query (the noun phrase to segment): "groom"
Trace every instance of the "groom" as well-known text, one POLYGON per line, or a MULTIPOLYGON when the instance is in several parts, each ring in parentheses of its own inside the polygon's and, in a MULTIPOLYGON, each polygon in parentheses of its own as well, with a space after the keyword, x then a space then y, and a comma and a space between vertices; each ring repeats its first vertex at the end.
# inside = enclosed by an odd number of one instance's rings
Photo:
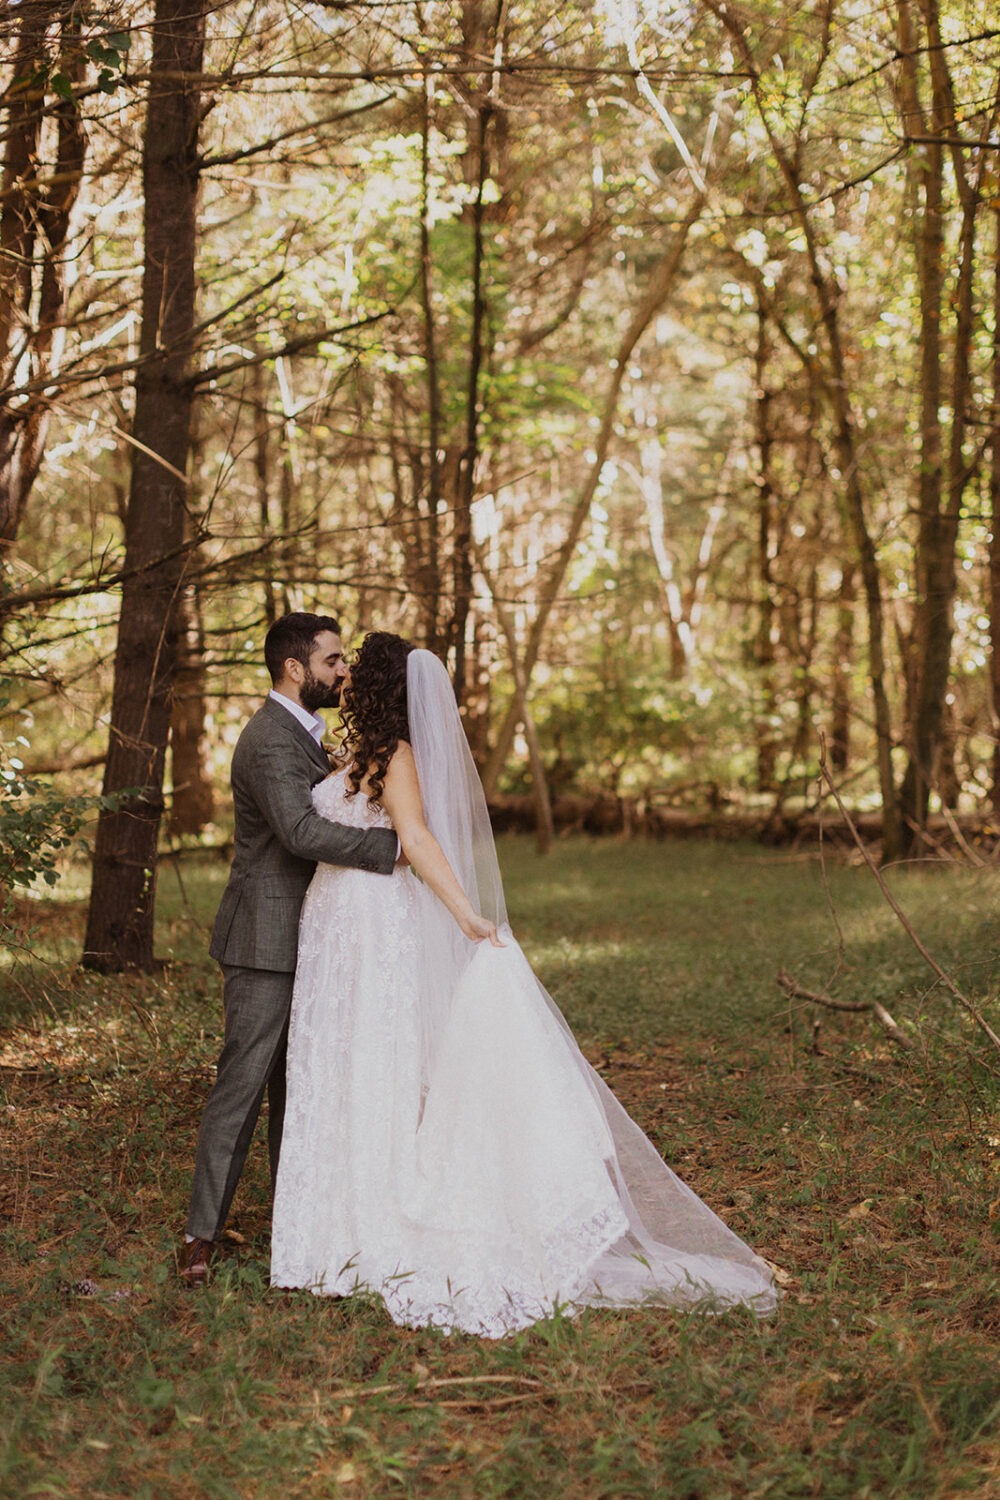
POLYGON ((331 769, 320 741, 325 725, 316 710, 338 705, 345 668, 338 621, 328 616, 296 612, 277 620, 267 632, 263 651, 274 689, 243 729, 232 757, 231 778, 235 814, 234 859, 213 932, 209 953, 220 963, 224 978, 225 1040, 201 1123, 185 1244, 179 1258, 179 1275, 188 1286, 207 1282, 212 1249, 223 1230, 266 1090, 269 1098, 268 1137, 272 1184, 277 1170, 285 1100, 285 1052, 296 959, 300 908, 317 861, 390 874, 399 854, 396 833, 384 828, 365 831, 328 822, 313 809, 311 791, 331 769))

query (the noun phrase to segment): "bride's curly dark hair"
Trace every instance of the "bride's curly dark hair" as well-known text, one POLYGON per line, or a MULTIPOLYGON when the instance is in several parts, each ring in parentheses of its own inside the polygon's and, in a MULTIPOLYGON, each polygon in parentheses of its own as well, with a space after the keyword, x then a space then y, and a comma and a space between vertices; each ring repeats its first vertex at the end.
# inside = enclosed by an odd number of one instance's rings
POLYGON ((351 768, 347 773, 348 797, 358 794, 365 776, 369 777, 367 795, 370 802, 378 806, 389 763, 400 741, 409 741, 409 727, 407 711, 407 657, 415 647, 398 636, 387 632, 371 632, 365 638, 352 669, 350 686, 344 689, 342 719, 346 732, 344 748, 351 758, 351 768))

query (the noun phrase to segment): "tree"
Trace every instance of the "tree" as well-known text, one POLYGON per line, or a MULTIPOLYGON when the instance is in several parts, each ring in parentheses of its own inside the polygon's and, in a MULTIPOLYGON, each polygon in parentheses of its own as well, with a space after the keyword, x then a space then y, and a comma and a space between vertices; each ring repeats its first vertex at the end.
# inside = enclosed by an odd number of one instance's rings
MULTIPOLYGON (((972 414, 975 344, 977 231, 987 153, 976 149, 976 138, 959 138, 975 126, 956 102, 956 89, 944 43, 938 0, 919 0, 920 26, 910 0, 898 0, 900 66, 898 95, 901 124, 910 148, 911 203, 920 304, 920 460, 917 502, 916 599, 912 632, 912 708, 908 739, 910 753, 900 793, 904 853, 921 844, 944 735, 946 697, 951 677, 957 571, 956 549, 965 494, 979 461, 968 453, 969 418, 972 414), (948 271, 948 160, 958 209, 953 275, 948 271)), ((985 144, 994 133, 1000 110, 1000 90, 994 88, 992 99, 979 112, 979 140, 985 144)))
POLYGON ((63 326, 68 284, 68 248, 73 210, 80 192, 88 139, 72 93, 86 72, 87 61, 80 37, 81 11, 62 0, 27 0, 16 17, 17 36, 6 103, 6 145, 0 189, 0 384, 9 394, 0 407, 0 566, 4 565, 17 537, 42 460, 49 423, 50 397, 46 384, 57 377, 64 338, 63 326), (9 398, 18 384, 27 384, 30 391, 14 400, 9 398))
MULTIPOLYGON (((789 338, 830 415, 832 452, 841 484, 841 500, 857 553, 868 626, 868 673, 873 702, 886 857, 894 858, 902 847, 897 793, 892 761, 893 735, 888 690, 883 589, 858 443, 862 425, 854 401, 846 350, 842 291, 822 235, 821 217, 803 180, 807 114, 829 54, 833 0, 825 8, 814 44, 814 54, 804 65, 799 98, 784 112, 766 83, 747 16, 736 8, 705 1, 733 42, 737 56, 749 79, 752 99, 782 183, 788 208, 800 234, 817 316, 816 333, 822 341, 821 347, 789 338), (782 125, 790 114, 796 127, 787 138, 782 125)), ((780 56, 776 42, 768 37, 763 48, 765 60, 780 56)))
POLYGON ((188 463, 193 392, 188 364, 194 332, 198 139, 202 110, 200 82, 204 41, 204 0, 157 0, 143 156, 144 210, 144 265, 142 315, 126 534, 125 568, 115 664, 109 746, 104 779, 105 795, 139 789, 98 818, 84 964, 103 971, 153 968, 153 924, 157 842, 163 807, 163 775, 177 647, 178 597, 183 586, 188 463))

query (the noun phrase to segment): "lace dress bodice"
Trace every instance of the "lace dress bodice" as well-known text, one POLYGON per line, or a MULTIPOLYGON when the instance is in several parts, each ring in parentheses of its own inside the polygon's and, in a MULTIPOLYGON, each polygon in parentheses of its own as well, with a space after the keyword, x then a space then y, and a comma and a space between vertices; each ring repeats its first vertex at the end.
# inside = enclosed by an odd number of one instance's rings
POLYGON ((363 792, 350 796, 347 780, 347 767, 334 771, 314 787, 312 797, 314 806, 319 813, 330 821, 357 827, 392 827, 391 820, 381 805, 372 803, 363 792))

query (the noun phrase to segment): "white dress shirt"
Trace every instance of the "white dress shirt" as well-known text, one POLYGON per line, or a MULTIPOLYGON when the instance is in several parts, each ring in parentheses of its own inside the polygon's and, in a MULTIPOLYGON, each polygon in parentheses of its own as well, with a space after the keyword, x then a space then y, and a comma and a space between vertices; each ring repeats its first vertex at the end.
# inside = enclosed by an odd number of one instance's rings
POLYGON ((273 689, 267 695, 292 714, 314 739, 318 744, 322 744, 322 738, 326 731, 326 725, 323 719, 314 714, 286 696, 273 689))

